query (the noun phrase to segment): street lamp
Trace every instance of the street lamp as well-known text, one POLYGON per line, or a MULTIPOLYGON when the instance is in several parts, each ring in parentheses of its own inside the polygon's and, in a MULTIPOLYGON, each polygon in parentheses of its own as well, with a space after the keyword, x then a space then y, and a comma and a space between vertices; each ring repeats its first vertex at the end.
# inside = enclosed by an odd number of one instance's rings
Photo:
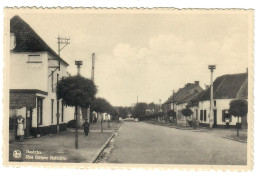
MULTIPOLYGON (((79 124, 78 119, 78 115, 79 107, 77 106, 75 107, 76 119, 76 123, 75 138, 75 148, 78 149, 78 126, 79 124)), ((80 68, 82 64, 82 61, 75 61, 75 65, 77 66, 77 74, 79 77, 80 73, 80 68)))
POLYGON ((209 128, 211 129, 213 125, 213 116, 212 118, 213 114, 213 72, 215 68, 216 70, 216 65, 210 65, 209 64, 208 69, 210 69, 211 73, 210 86, 210 106, 209 121, 209 128))
POLYGON ((81 62, 83 61, 75 61, 75 65, 77 66, 77 75, 80 75, 80 68, 83 63, 81 62))

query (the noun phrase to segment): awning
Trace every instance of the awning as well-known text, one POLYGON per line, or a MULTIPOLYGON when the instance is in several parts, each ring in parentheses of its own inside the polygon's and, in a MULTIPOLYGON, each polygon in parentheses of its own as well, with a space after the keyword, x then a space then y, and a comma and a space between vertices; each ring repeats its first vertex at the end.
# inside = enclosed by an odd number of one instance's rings
POLYGON ((10 93, 10 109, 19 109, 25 107, 31 108, 35 108, 36 106, 36 94, 28 93, 10 93))
POLYGON ((10 101, 9 108, 12 109, 19 109, 24 107, 31 108, 36 108, 36 91, 22 91, 10 90, 10 101))

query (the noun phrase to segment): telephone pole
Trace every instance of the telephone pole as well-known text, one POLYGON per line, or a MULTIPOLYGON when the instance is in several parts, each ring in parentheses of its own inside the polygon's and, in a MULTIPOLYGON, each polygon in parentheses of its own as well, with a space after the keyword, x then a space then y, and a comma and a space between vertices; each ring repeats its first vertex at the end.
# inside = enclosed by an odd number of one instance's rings
MULTIPOLYGON (((76 123, 75 138, 75 149, 78 149, 78 127, 79 121, 78 117, 79 113, 79 107, 77 106, 75 107, 76 119, 76 123)), ((82 64, 82 61, 75 61, 75 65, 77 66, 77 74, 79 77, 80 73, 80 68, 82 64)))
POLYGON ((95 53, 92 53, 92 70, 91 75, 91 79, 94 83, 94 74, 95 60, 95 53))
MULTIPOLYGON (((57 41, 58 45, 58 53, 59 57, 60 55, 61 50, 65 48, 69 43, 70 45, 70 38, 66 38, 65 36, 65 38, 58 36, 57 40, 58 38, 58 43, 57 41), (60 45, 63 44, 63 46, 60 45)), ((59 60, 59 72, 60 70, 60 58, 59 60)))
POLYGON ((211 73, 210 86, 210 106, 209 121, 209 129, 212 129, 213 123, 213 72, 215 68, 216 70, 216 65, 210 65, 209 64, 208 69, 210 69, 211 73))

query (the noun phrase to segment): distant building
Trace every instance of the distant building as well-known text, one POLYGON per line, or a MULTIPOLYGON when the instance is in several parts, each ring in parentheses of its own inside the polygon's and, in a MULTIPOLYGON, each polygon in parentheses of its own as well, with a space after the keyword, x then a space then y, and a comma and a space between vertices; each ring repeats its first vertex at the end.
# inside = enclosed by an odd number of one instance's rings
POLYGON ((22 115, 25 119, 25 136, 34 136, 62 131, 66 130, 66 123, 70 120, 74 118, 74 112, 73 108, 65 107, 62 101, 57 100, 55 91, 57 82, 63 77, 68 76, 67 69, 68 63, 55 53, 32 28, 23 20, 18 16, 14 16, 10 22, 11 43, 10 46, 10 78, 9 76, 10 84, 10 107, 9 115, 10 117, 10 130, 14 130, 14 123, 13 119, 19 115, 22 115))
POLYGON ((164 103, 163 104, 164 108, 163 106, 164 111, 166 111, 172 109, 175 111, 177 116, 178 120, 182 120, 183 118, 181 111, 186 108, 188 101, 189 101, 203 90, 200 86, 199 83, 199 81, 195 81, 194 83, 187 83, 184 87, 179 89, 176 93, 173 93, 173 96, 169 97, 167 101, 164 103))

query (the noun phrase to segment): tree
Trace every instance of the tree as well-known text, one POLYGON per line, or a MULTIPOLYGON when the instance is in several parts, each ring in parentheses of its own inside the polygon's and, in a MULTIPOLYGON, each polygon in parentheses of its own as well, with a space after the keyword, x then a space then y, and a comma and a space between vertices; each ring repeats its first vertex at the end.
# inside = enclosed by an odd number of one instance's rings
POLYGON ((145 117, 146 113, 147 105, 146 103, 137 103, 133 110, 133 117, 135 118, 139 118, 141 120, 145 117))
POLYGON ((94 83, 90 80, 79 75, 75 76, 71 76, 64 78, 63 78, 57 83, 56 90, 56 95, 58 100, 62 99, 63 103, 68 106, 75 107, 76 117, 76 122, 75 141, 75 148, 78 149, 78 131, 77 133, 78 125, 78 107, 88 107, 92 102, 93 101, 98 90, 94 83))
POLYGON ((242 99, 238 99, 236 100, 232 100, 230 103, 229 113, 234 116, 237 117, 237 135, 239 138, 239 117, 241 117, 241 118, 247 115, 248 109, 248 102, 246 100, 242 99))
MULTIPOLYGON (((168 110, 167 113, 168 117, 176 118, 176 112, 173 110, 168 110)), ((171 119, 171 126, 173 122, 173 119, 171 119)), ((177 125, 177 120, 176 123, 177 125)))
POLYGON ((125 119, 126 118, 128 114, 127 109, 126 107, 119 107, 115 108, 117 109, 120 116, 125 119))
MULTIPOLYGON (((112 107, 112 106, 106 99, 102 98, 96 98, 93 102, 91 106, 93 111, 95 111, 99 113, 109 113, 109 114, 111 113, 113 108, 112 107)), ((101 132, 103 132, 103 116, 101 119, 101 132)))
POLYGON ((187 124, 187 117, 191 116, 193 112, 192 111, 190 108, 186 108, 184 109, 180 112, 184 115, 182 116, 185 116, 186 120, 186 126, 187 124))

